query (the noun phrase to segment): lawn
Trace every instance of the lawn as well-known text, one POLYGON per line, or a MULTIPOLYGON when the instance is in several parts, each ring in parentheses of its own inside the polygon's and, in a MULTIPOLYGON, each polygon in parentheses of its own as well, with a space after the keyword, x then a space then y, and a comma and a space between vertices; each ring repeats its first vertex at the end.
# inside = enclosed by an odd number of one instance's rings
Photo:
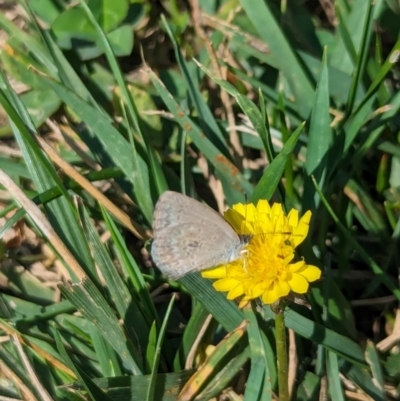
POLYGON ((395 0, 209 0, 205 1, 85 0, 3 0, 0 11, 0 400, 142 401, 395 400, 400 398, 400 91, 400 3, 395 0), (169 190, 184 194, 198 201, 175 195, 155 207, 162 194, 169 190), (231 261, 228 256, 240 240, 240 251, 231 261))

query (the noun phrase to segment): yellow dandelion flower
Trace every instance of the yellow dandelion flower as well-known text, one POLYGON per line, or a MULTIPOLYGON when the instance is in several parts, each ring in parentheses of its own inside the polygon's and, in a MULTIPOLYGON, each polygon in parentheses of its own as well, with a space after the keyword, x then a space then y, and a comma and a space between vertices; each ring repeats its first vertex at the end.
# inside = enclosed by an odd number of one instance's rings
POLYGON ((299 220, 299 212, 293 208, 286 217, 281 204, 276 203, 271 207, 266 200, 260 200, 255 207, 253 204, 236 204, 223 215, 239 235, 253 235, 242 258, 228 264, 219 266, 202 272, 204 278, 216 279, 213 285, 217 291, 227 292, 227 299, 242 297, 239 307, 246 305, 249 301, 260 297, 265 304, 271 304, 291 293, 303 294, 308 291, 309 283, 319 279, 321 275, 321 270, 315 266, 306 264, 304 260, 294 261, 295 249, 307 237, 311 215, 311 211, 306 212, 299 220))

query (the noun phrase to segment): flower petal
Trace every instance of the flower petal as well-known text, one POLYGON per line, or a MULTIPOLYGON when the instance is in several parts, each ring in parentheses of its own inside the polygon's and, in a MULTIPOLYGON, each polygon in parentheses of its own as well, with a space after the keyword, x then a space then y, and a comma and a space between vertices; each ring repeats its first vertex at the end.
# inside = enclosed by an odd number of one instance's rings
POLYGON ((302 269, 305 265, 304 259, 299 261, 288 265, 290 273, 291 272, 297 272, 302 269))
POLYGON ((240 309, 241 309, 247 305, 250 301, 251 299, 248 297, 246 296, 242 298, 238 306, 239 308, 240 309))
POLYGON ((204 278, 215 279, 223 278, 227 277, 227 271, 226 266, 217 266, 219 267, 212 268, 201 272, 201 276, 204 278))
POLYGON ((259 214, 265 214, 269 215, 271 210, 271 208, 267 200, 260 199, 257 203, 256 209, 259 214))
POLYGON ((307 281, 311 282, 320 279, 322 272, 318 267, 311 265, 305 265, 305 269, 297 272, 307 279, 307 281))
POLYGON ((278 290, 280 295, 279 298, 280 298, 288 295, 290 291, 290 287, 287 281, 277 281, 275 285, 276 289, 277 292, 278 290))
POLYGON ((237 233, 240 233, 242 222, 244 218, 241 213, 234 209, 228 209, 228 210, 224 212, 224 217, 232 226, 237 233))
POLYGON ((274 219, 278 218, 277 217, 281 218, 283 215, 283 211, 282 204, 278 203, 274 203, 271 209, 271 217, 274 219))
POLYGON ((251 288, 251 297, 254 299, 259 297, 267 290, 265 289, 269 287, 270 286, 266 284, 265 281, 261 281, 259 282, 251 288))
POLYGON ((213 283, 213 287, 218 291, 225 292, 229 291, 237 286, 240 282, 237 280, 229 278, 225 278, 227 279, 220 279, 213 283))
POLYGON ((279 293, 276 291, 270 290, 268 290, 263 293, 262 297, 261 297, 264 304, 271 304, 275 302, 279 299, 279 293))
POLYGON ((307 292, 309 285, 307 279, 300 274, 296 273, 291 274, 292 278, 288 283, 289 285, 291 290, 299 294, 303 294, 307 292))
POLYGON ((239 283, 238 285, 229 291, 227 295, 227 299, 231 300, 237 298, 242 295, 243 295, 243 287, 242 283, 239 283))
POLYGON ((297 227, 298 225, 299 218, 299 214, 298 210, 294 209, 291 209, 287 217, 288 222, 288 226, 289 225, 293 227, 297 227))
POLYGON ((297 246, 303 242, 306 237, 308 233, 309 228, 309 224, 311 217, 311 211, 307 211, 302 217, 297 227, 294 228, 293 233, 294 238, 293 239, 296 247, 297 246))

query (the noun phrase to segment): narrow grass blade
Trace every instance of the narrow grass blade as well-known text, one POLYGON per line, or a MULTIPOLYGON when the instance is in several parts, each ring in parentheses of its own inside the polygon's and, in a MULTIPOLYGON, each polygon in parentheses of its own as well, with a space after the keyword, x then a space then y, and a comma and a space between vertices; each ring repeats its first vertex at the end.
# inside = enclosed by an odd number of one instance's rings
POLYGON ((238 309, 237 305, 233 302, 226 299, 225 295, 214 290, 210 281, 202 278, 197 274, 191 274, 184 277, 179 280, 185 286, 192 296, 196 297, 223 327, 228 333, 240 325, 244 318, 242 311, 238 309))
MULTIPOLYGON (((124 376, 105 378, 98 378, 93 380, 94 383, 108 394, 113 400, 134 401, 141 401, 145 400, 150 380, 150 375, 144 376, 124 376)), ((178 373, 158 374, 154 383, 155 391, 155 397, 160 400, 165 401, 176 401, 179 391, 193 373, 193 370, 187 370, 178 373)), ((80 390, 84 388, 81 382, 75 382, 69 386, 74 390, 80 390)))
POLYGON ((97 289, 88 279, 84 279, 82 282, 74 284, 68 284, 60 286, 62 292, 78 309, 86 318, 94 324, 105 338, 120 356, 126 369, 134 374, 142 375, 142 360, 137 350, 126 337, 118 320, 114 313, 97 289))
MULTIPOLYGON (((138 307, 147 323, 148 328, 154 320, 158 321, 158 315, 150 294, 148 285, 144 279, 141 271, 139 267, 128 248, 126 243, 122 235, 113 221, 105 210, 103 210, 103 217, 111 234, 114 245, 117 251, 122 268, 126 275, 126 276, 130 278, 130 283, 133 288, 132 292, 133 292, 136 306, 138 307)), ((124 314, 125 318, 130 322, 134 315, 124 314)), ((134 305, 130 305, 131 308, 134 305)))
POLYGON ((268 46, 271 52, 275 55, 275 59, 280 61, 278 69, 282 71, 289 82, 294 94, 296 107, 301 115, 307 115, 311 108, 314 95, 314 90, 308 75, 304 70, 303 66, 295 52, 291 46, 284 32, 278 23, 269 6, 266 2, 257 0, 241 0, 240 2, 260 37, 268 46))
POLYGON ((354 113, 357 113, 364 105, 379 89, 382 84, 389 73, 399 60, 400 54, 400 37, 395 44, 387 57, 385 61, 379 70, 375 75, 375 78, 368 89, 367 93, 364 96, 361 102, 357 106, 357 108, 354 113))
POLYGON ((106 282, 108 287, 110 297, 117 310, 126 332, 129 337, 131 342, 136 345, 138 349, 145 349, 147 343, 149 331, 149 326, 146 321, 138 304, 140 303, 138 299, 134 299, 119 274, 116 270, 109 254, 106 250, 92 224, 86 211, 81 207, 81 214, 83 223, 83 227, 87 238, 90 244, 96 265, 100 271, 106 282))
POLYGON ((54 90, 58 95, 89 127, 103 145, 108 155, 112 160, 125 174, 127 179, 131 181, 135 188, 135 195, 141 210, 149 222, 152 218, 153 202, 149 190, 150 186, 149 177, 149 171, 145 160, 137 153, 136 161, 133 161, 130 144, 126 140, 116 129, 111 122, 111 119, 83 100, 67 88, 55 82, 40 76, 44 85, 48 86, 54 90))
POLYGON ((250 352, 249 347, 246 347, 245 350, 238 355, 230 359, 215 375, 201 392, 196 396, 196 400, 209 400, 214 399, 222 393, 232 382, 239 373, 250 357, 250 352))
POLYGON ((69 367, 73 370, 75 374, 80 380, 83 384, 91 400, 96 401, 112 401, 112 398, 110 397, 97 386, 83 371, 74 365, 63 344, 60 335, 56 329, 53 329, 54 336, 58 350, 63 358, 66 362, 69 367))
POLYGON ((347 362, 341 364, 341 370, 343 374, 351 380, 365 392, 375 401, 386 401, 387 399, 385 393, 382 393, 382 390, 377 388, 374 383, 374 381, 367 369, 363 369, 359 366, 355 365, 351 365, 347 362))
MULTIPOLYGON (((285 323, 287 327, 293 329, 298 334, 318 344, 320 344, 355 363, 366 366, 365 358, 360 346, 352 340, 327 328, 320 324, 312 321, 292 310, 286 308, 285 313, 285 323)), ((274 314, 268 306, 263 308, 264 313, 270 318, 274 318, 274 314)))
POLYGON ((68 193, 58 176, 53 166, 45 156, 33 137, 36 133, 35 128, 25 107, 15 93, 9 86, 3 75, 0 76, 0 101, 12 121, 11 125, 18 144, 22 152, 32 179, 38 192, 42 192, 56 185, 64 196, 44 206, 46 210, 52 225, 57 233, 73 254, 78 261, 89 269, 93 267, 87 244, 77 220, 77 215, 71 201, 68 193), (9 96, 5 96, 4 88, 9 96))
POLYGON ((327 53, 325 49, 322 61, 320 76, 317 85, 314 103, 310 119, 310 124, 308 138, 307 158, 305 164, 306 171, 309 175, 313 174, 316 178, 317 182, 321 182, 323 173, 327 166, 327 153, 332 143, 332 133, 330 128, 329 101, 329 81, 327 63, 327 53))
POLYGON ((305 123, 303 123, 291 135, 285 144, 281 152, 276 157, 266 170, 255 188, 250 200, 254 203, 260 199, 270 199, 275 191, 279 183, 285 168, 287 159, 292 153, 295 147, 305 123))
POLYGON ((197 65, 211 78, 228 93, 235 98, 238 104, 249 119, 260 138, 268 155, 269 161, 272 161, 273 157, 273 150, 270 138, 269 126, 266 114, 265 103, 260 89, 259 91, 261 112, 257 107, 248 97, 243 95, 232 85, 230 83, 220 79, 208 69, 196 61, 197 65))
POLYGON ((101 367, 101 372, 104 377, 111 377, 118 376, 122 375, 122 370, 120 366, 120 362, 118 358, 118 355, 112 347, 99 332, 95 326, 91 326, 90 335, 91 340, 95 351, 95 358, 98 358, 100 367, 101 367))
POLYGON ((164 16, 160 17, 174 48, 176 58, 185 79, 189 95, 199 117, 201 128, 205 131, 206 135, 217 147, 225 156, 229 155, 227 143, 210 109, 204 99, 200 91, 198 82, 194 82, 193 78, 190 76, 187 63, 184 59, 167 21, 164 16))
POLYGON ((333 44, 333 48, 330 52, 330 65, 331 65, 345 72, 350 75, 353 74, 356 63, 355 60, 356 55, 360 50, 364 26, 360 21, 365 21, 365 17, 367 13, 370 2, 366 2, 363 0, 356 0, 350 3, 341 0, 337 3, 336 8, 341 26, 337 30, 333 44))
POLYGON ((374 344, 371 340, 368 340, 366 350, 366 359, 370 367, 373 379, 373 383, 375 384, 376 389, 380 392, 380 396, 382 399, 386 399, 385 388, 385 383, 383 370, 379 354, 374 344))
POLYGON ((326 208, 339 229, 344 235, 349 242, 371 269, 379 280, 389 289, 398 300, 400 300, 400 290, 392 281, 389 277, 358 243, 353 236, 340 221, 327 201, 315 181, 313 180, 316 189, 320 196, 323 203, 326 208))
POLYGON ((159 78, 149 68, 147 71, 152 82, 168 108, 172 113, 176 120, 186 132, 200 150, 203 152, 207 159, 226 180, 230 182, 236 198, 231 201, 239 201, 243 199, 243 192, 248 193, 252 193, 252 186, 239 171, 218 149, 202 132, 185 113, 179 105, 173 98, 159 78))
POLYGON ((176 297, 174 293, 170 301, 158 336, 157 341, 154 358, 152 365, 152 372, 149 385, 147 394, 146 401, 151 401, 155 400, 155 386, 158 368, 159 363, 160 359, 162 345, 164 341, 167 326, 172 310, 176 297))
MULTIPOLYGON (((140 141, 145 153, 145 159, 149 161, 149 172, 154 178, 153 182, 156 184, 159 195, 168 188, 161 166, 156 159, 154 152, 148 145, 148 141, 142 131, 137 113, 137 109, 133 98, 127 87, 124 77, 106 35, 101 28, 87 4, 82 0, 80 0, 80 4, 95 29, 101 45, 102 46, 114 76, 122 93, 124 99, 124 103, 127 109, 129 118, 128 121, 132 122, 135 132, 140 136, 140 141)), ((135 171, 139 171, 140 165, 138 161, 139 157, 138 150, 135 143, 132 132, 130 132, 130 141, 133 153, 132 158, 135 165, 135 171)), ((151 192, 149 186, 141 185, 137 192, 151 192)), ((136 185, 142 184, 139 177, 135 177, 136 185)), ((127 127, 131 128, 129 122, 127 127)), ((150 193, 146 195, 150 198, 150 193)))
POLYGON ((219 366, 231 358, 231 354, 235 349, 241 345, 241 341, 245 338, 246 329, 244 324, 235 330, 227 335, 216 347, 210 356, 208 356, 206 360, 196 372, 188 381, 183 388, 179 396, 179 400, 184 401, 192 400, 199 392, 206 382, 207 382, 217 369, 217 366, 219 366))
MULTIPOLYGON (((157 334, 157 329, 156 322, 154 321, 150 329, 148 337, 148 341, 146 347, 146 362, 145 360, 146 368, 146 372, 151 374, 151 378, 153 378, 152 367, 156 352, 157 334)), ((148 390, 147 394, 150 391, 148 390)))
POLYGON ((272 400, 272 393, 271 380, 268 369, 267 355, 261 337, 256 315, 253 309, 247 308, 244 311, 245 318, 248 322, 248 332, 251 360, 251 368, 244 396, 244 401, 251 401, 255 400, 264 401, 268 401, 272 400))
POLYGON ((340 379, 340 374, 337 354, 331 351, 327 351, 326 366, 326 370, 328 379, 329 391, 332 400, 339 401, 344 401, 345 399, 340 379))
POLYGON ((353 110, 357 90, 359 86, 363 76, 367 60, 369 46, 372 34, 373 13, 375 4, 374 2, 369 2, 369 4, 366 15, 364 23, 361 45, 360 48, 355 72, 353 78, 352 84, 349 91, 349 95, 348 100, 346 106, 346 114, 350 115, 353 110))

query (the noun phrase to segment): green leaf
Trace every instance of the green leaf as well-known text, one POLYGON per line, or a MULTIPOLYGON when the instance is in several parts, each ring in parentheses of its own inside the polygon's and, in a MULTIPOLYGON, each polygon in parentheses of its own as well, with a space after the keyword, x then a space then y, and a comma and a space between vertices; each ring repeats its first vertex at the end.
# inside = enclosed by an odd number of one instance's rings
POLYGON ((121 57, 125 56, 129 56, 132 52, 133 47, 134 43, 134 38, 132 28, 128 25, 123 25, 106 34, 109 41, 115 56, 121 57))
POLYGON ((366 350, 366 359, 368 363, 372 373, 373 381, 377 390, 380 394, 381 399, 386 399, 385 386, 384 376, 379 354, 374 344, 371 340, 368 340, 366 350))

